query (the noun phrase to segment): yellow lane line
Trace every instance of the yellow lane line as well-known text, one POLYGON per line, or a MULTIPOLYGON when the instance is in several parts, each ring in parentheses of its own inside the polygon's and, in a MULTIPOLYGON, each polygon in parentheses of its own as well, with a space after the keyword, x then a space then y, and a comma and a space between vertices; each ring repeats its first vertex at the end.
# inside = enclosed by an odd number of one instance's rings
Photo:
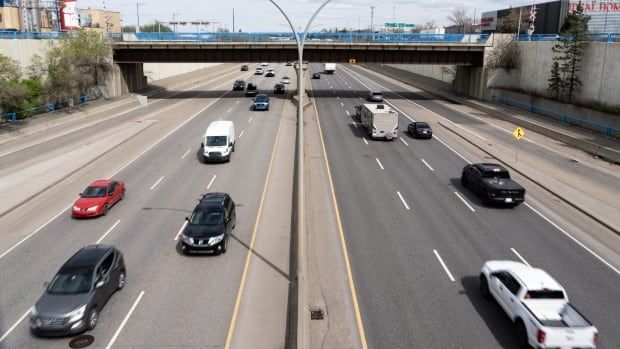
POLYGON ((332 199, 335 210, 341 244, 345 261, 345 265, 348 277, 352 300, 362 348, 368 349, 364 328, 358 301, 349 259, 348 251, 338 205, 336 198, 334 186, 331 171, 329 164, 321 126, 320 123, 319 114, 316 105, 316 101, 313 97, 314 104, 313 102, 323 152, 325 164, 327 170, 332 199))
POLYGON ((229 349, 231 346, 232 339, 234 332, 241 300, 243 293, 253 249, 254 247, 257 231, 260 223, 263 206, 270 179, 273 164, 283 122, 287 104, 285 103, 282 113, 280 117, 280 121, 272 151, 267 174, 264 184, 258 209, 257 216, 253 230, 252 235, 247 254, 240 285, 237 295, 231 320, 224 348, 229 349))

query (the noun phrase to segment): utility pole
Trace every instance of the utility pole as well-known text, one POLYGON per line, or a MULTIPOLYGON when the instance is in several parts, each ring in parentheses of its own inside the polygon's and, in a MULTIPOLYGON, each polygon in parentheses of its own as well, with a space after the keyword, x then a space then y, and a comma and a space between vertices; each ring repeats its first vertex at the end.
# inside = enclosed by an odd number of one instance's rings
POLYGON ((373 5, 370 6, 371 10, 371 14, 370 31, 373 32, 374 32, 374 14, 375 6, 373 5))
POLYGON ((236 32, 235 31, 235 10, 233 7, 232 12, 232 33, 236 32))
POLYGON ((144 3, 136 2, 136 8, 137 18, 137 22, 136 33, 139 33, 140 31, 140 19, 139 10, 139 6, 146 4, 144 3))

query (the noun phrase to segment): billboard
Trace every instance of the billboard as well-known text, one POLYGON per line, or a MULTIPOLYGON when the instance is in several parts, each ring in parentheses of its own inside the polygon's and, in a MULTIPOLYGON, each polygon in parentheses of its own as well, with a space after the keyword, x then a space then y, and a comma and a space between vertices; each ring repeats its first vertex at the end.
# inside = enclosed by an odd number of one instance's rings
POLYGON ((492 11, 488 12, 482 13, 480 21, 481 30, 487 30, 492 31, 496 30, 497 26, 497 21, 498 11, 492 11))
POLYGON ((61 30, 74 30, 79 28, 79 19, 77 7, 77 0, 61 0, 61 30))

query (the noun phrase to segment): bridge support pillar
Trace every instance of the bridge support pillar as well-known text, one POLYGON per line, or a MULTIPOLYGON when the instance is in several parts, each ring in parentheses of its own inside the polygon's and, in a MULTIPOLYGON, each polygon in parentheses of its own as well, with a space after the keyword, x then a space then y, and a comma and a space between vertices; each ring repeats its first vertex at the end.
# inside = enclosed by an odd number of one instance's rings
POLYGON ((118 63, 113 66, 112 74, 110 74, 110 80, 107 85, 107 91, 108 97, 115 97, 124 94, 137 92, 147 87, 147 78, 144 74, 143 67, 143 63, 118 63))
POLYGON ((453 88, 456 92, 479 99, 488 99, 488 90, 486 86, 487 75, 486 71, 483 67, 467 66, 457 66, 455 79, 453 83, 453 88))

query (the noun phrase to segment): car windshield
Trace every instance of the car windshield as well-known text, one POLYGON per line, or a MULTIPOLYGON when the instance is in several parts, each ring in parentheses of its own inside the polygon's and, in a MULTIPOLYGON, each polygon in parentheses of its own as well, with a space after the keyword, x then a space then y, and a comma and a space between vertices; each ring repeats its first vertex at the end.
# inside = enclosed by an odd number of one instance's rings
POLYGON ((509 173, 506 171, 488 171, 484 173, 483 177, 486 178, 493 178, 510 179, 509 173))
POLYGON ((48 292, 51 294, 73 294, 86 293, 91 289, 92 277, 92 268, 75 268, 73 269, 63 270, 56 275, 51 282, 48 288, 48 292))
POLYGON ((201 225, 212 226, 219 225, 223 223, 224 216, 224 212, 220 210, 206 209, 201 209, 195 211, 192 215, 189 220, 189 224, 194 225, 201 225))
POLYGON ((378 97, 382 96, 382 94, 377 92, 373 92, 375 93, 372 93, 372 95, 378 97))
POLYGON ((286 76, 285 76, 281 79, 285 80, 289 80, 290 78, 286 76))
POLYGON ((257 95, 255 101, 258 102, 267 102, 268 100, 268 96, 264 95, 257 95))
POLYGON ((82 197, 89 198, 99 197, 103 197, 106 196, 106 188, 104 187, 96 186, 92 186, 87 188, 86 189, 82 194, 82 197))
POLYGON ((244 83, 244 81, 242 80, 238 80, 234 83, 236 84, 240 84, 239 85, 244 83))
POLYGON ((247 90, 254 90, 256 89, 256 85, 252 84, 248 84, 247 86, 247 90))
POLYGON ((416 127, 421 128, 430 128, 428 124, 426 123, 418 123, 417 122, 416 127))
POLYGON ((227 143, 227 137, 225 136, 207 136, 207 140, 206 145, 209 146, 225 146, 227 143))

